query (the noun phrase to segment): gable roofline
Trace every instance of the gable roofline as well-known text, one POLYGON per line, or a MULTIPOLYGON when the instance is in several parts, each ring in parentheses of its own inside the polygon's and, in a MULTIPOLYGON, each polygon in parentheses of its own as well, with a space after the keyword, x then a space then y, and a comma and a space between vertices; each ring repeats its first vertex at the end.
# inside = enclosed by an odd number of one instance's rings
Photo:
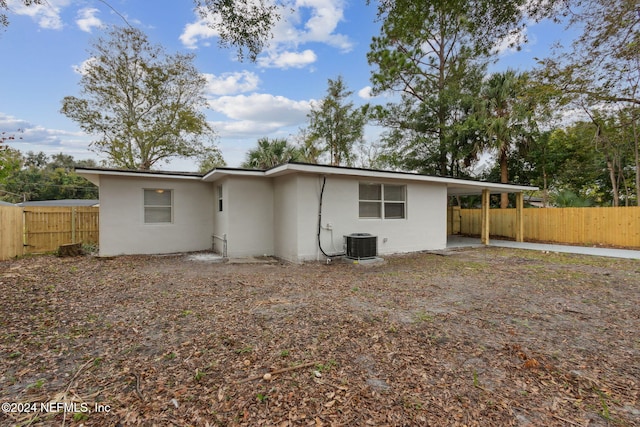
POLYGON ((265 170, 265 176, 270 177, 280 176, 292 173, 309 173, 326 175, 349 176, 376 179, 384 179, 439 183, 447 185, 449 195, 461 195, 480 194, 485 188, 492 193, 500 193, 505 192, 514 193, 538 190, 538 187, 532 186, 495 183, 447 177, 443 177, 420 174, 414 172, 381 170, 350 167, 312 164, 297 162, 290 162, 265 170))
POLYGON ((205 174, 185 172, 148 171, 121 169, 95 168, 77 168, 76 172, 97 184, 101 175, 139 177, 185 179, 199 180, 207 182, 214 182, 227 176, 264 177, 269 178, 299 173, 332 176, 357 177, 376 180, 383 179, 445 184, 449 195, 462 195, 479 194, 484 190, 488 190, 492 193, 515 193, 538 190, 538 187, 521 185, 495 183, 455 178, 426 175, 413 172, 382 170, 340 166, 322 165, 297 162, 288 162, 265 170, 221 167, 212 170, 205 174))
POLYGON ((156 171, 124 169, 100 168, 88 168, 78 167, 74 169, 78 175, 82 176, 94 184, 99 186, 99 177, 103 175, 108 176, 136 177, 153 178, 178 179, 182 179, 201 180, 204 175, 200 173, 188 172, 156 171))
POLYGON ((203 176, 202 180, 208 182, 213 182, 218 180, 225 176, 240 176, 261 177, 265 176, 265 170, 255 169, 240 168, 218 167, 208 172, 203 176))
POLYGON ((74 171, 84 173, 92 173, 104 175, 142 176, 146 176, 146 175, 155 177, 159 176, 180 177, 202 178, 203 174, 195 172, 167 171, 145 170, 128 169, 108 168, 93 168, 77 167, 74 171))

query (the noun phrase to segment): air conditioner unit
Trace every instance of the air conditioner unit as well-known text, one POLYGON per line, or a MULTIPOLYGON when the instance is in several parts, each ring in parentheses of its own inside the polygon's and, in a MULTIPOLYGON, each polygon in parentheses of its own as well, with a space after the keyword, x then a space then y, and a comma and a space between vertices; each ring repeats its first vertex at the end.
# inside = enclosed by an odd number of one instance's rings
POLYGON ((346 243, 346 256, 351 258, 360 259, 373 258, 377 257, 377 236, 374 236, 368 233, 352 233, 352 234, 344 236, 346 243))

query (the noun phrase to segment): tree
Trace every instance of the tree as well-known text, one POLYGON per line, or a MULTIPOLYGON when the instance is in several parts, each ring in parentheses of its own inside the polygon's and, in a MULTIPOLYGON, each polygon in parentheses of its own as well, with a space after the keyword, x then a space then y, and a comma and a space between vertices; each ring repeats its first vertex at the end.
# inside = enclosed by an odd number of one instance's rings
POLYGON ((95 160, 74 160, 72 156, 59 153, 49 158, 46 154, 30 152, 23 156, 18 150, 8 149, 0 152, 0 164, 12 166, 5 169, 0 169, 0 191, 4 200, 16 203, 25 200, 87 199, 96 199, 98 195, 98 188, 84 178, 76 174, 72 169, 82 166, 95 166, 95 160))
POLYGON ((310 121, 308 138, 312 142, 319 145, 322 151, 327 151, 330 155, 330 164, 335 165, 352 165, 354 158, 353 147, 355 143, 363 141, 364 128, 367 118, 368 104, 361 108, 355 108, 352 102, 347 102, 353 91, 348 91, 341 76, 335 80, 329 79, 328 84, 327 94, 318 104, 313 106, 308 116, 310 121))
POLYGON ((297 134, 293 136, 293 141, 299 152, 299 161, 312 164, 319 164, 325 151, 314 138, 310 137, 309 130, 308 128, 301 128, 297 134))
POLYGON ((0 186, 4 183, 7 178, 21 169, 23 164, 23 160, 20 151, 17 150, 10 147, 4 147, 4 149, 0 149, 0 186))
POLYGON ((257 148, 251 150, 247 153, 245 162, 240 166, 244 168, 261 169, 267 169, 292 161, 298 161, 300 158, 300 152, 297 148, 289 145, 287 139, 278 139, 260 138, 257 142, 257 148))
POLYGON ((278 11, 281 3, 262 0, 194 0, 196 8, 201 16, 207 23, 219 36, 221 45, 235 47, 238 51, 238 56, 240 60, 244 59, 246 50, 251 61, 255 61, 258 54, 262 52, 272 34, 272 28, 280 18, 278 11))
MULTIPOLYGON (((513 151, 523 151, 530 145, 537 130, 537 126, 533 116, 535 108, 524 95, 528 78, 526 74, 516 74, 512 69, 502 73, 495 73, 490 76, 483 89, 481 94, 484 101, 484 123, 486 127, 487 144, 489 148, 494 149, 498 152, 498 158, 501 172, 500 183, 509 183, 508 158, 513 151)), ((508 208, 508 194, 504 193, 501 196, 501 208, 508 208)))
MULTIPOLYGON (((7 15, 5 11, 10 11, 10 8, 8 4, 7 0, 0 0, 0 27, 6 27, 9 25, 9 21, 7 15)), ((21 2, 26 6, 40 5, 44 3, 44 0, 22 0, 21 2)))
POLYGON ((106 154, 112 164, 117 167, 148 170, 159 161, 166 161, 173 157, 193 157, 202 153, 205 148, 203 141, 211 138, 213 133, 200 109, 207 105, 203 93, 206 81, 193 64, 194 56, 181 54, 166 55, 161 47, 151 45, 144 33, 137 29, 113 27, 106 39, 102 38, 95 42, 80 83, 84 97, 80 98, 69 96, 63 99, 62 113, 79 124, 84 131, 99 136, 92 144, 93 150, 106 154))
MULTIPOLYGON (((441 175, 455 175, 459 170, 459 162, 470 166, 478 152, 477 123, 473 116, 473 105, 477 97, 485 70, 486 56, 494 39, 485 37, 488 33, 497 36, 507 34, 499 31, 481 31, 479 25, 492 19, 495 11, 481 5, 488 6, 490 2, 472 2, 453 0, 438 2, 419 2, 411 0, 399 0, 389 3, 379 37, 374 37, 368 56, 369 63, 375 67, 372 73, 374 93, 393 92, 401 94, 401 101, 376 110, 376 119, 391 130, 385 135, 390 162, 400 168, 441 175)), ((497 26, 508 32, 508 24, 497 26)))
MULTIPOLYGON (((247 55, 253 62, 272 36, 272 30, 275 24, 280 18, 279 11, 284 4, 280 2, 273 2, 262 0, 194 0, 194 4, 198 12, 207 24, 211 28, 218 34, 220 45, 227 47, 235 47, 238 51, 238 56, 241 60, 247 55)), ((10 10, 7 0, 0 0, 0 27, 6 27, 10 24, 7 15, 10 10)), ((21 0, 22 5, 29 7, 46 4, 46 0, 21 0)), ((107 2, 102 0, 100 1, 105 4, 124 19, 123 15, 107 2)))
POLYGON ((558 96, 593 115, 593 110, 601 110, 605 104, 608 109, 627 109, 635 119, 629 122, 634 129, 632 139, 634 150, 635 187, 640 189, 640 132, 637 131, 638 113, 640 106, 640 16, 636 0, 583 0, 575 12, 569 8, 570 24, 582 28, 582 35, 576 39, 569 50, 560 52, 540 62, 543 66, 538 72, 540 77, 556 87, 558 96))
POLYGON ((198 169, 200 173, 206 173, 218 167, 223 167, 227 165, 220 151, 217 147, 212 147, 214 148, 209 149, 200 157, 199 161, 199 165, 198 169))
POLYGON ((569 190, 562 190, 555 194, 553 199, 554 201, 554 205, 558 207, 588 207, 593 206, 593 202, 589 199, 580 196, 573 192, 569 190))
MULTIPOLYGON (((256 60, 257 56, 268 44, 269 39, 273 38, 273 28, 281 18, 281 10, 296 10, 290 3, 283 0, 193 0, 196 9, 206 23, 219 37, 219 43, 223 46, 236 47, 241 60, 247 55, 252 62, 256 60)), ((523 19, 523 14, 526 10, 529 17, 539 18, 551 16, 556 12, 556 4, 571 3, 579 4, 580 0, 567 1, 563 0, 505 0, 476 0, 468 3, 478 12, 473 17, 478 28, 491 29, 508 29, 508 33, 502 32, 504 36, 517 30, 517 24, 523 19)), ((5 27, 9 24, 5 11, 10 11, 6 0, 0 0, 0 27, 5 27)), ((385 12, 395 4, 397 0, 379 0, 379 15, 383 16, 385 12)), ((21 0, 25 6, 30 6, 47 3, 43 0, 21 0)), ((478 32, 479 38, 490 39, 490 31, 478 32)), ((114 7, 104 0, 100 0, 120 16, 124 18, 114 7)))

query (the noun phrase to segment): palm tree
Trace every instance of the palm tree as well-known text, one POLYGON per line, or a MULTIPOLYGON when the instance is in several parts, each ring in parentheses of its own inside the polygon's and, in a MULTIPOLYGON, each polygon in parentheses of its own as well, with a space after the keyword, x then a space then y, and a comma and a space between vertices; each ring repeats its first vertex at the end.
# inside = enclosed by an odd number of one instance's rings
POLYGON ((300 157, 300 153, 298 149, 288 144, 286 139, 272 139, 266 138, 260 138, 257 142, 257 148, 251 150, 247 153, 245 162, 241 166, 245 168, 260 169, 268 169, 278 165, 292 161, 298 161, 300 157))
MULTIPOLYGON (((536 129, 536 125, 533 119, 534 109, 529 97, 527 97, 525 91, 528 80, 528 74, 517 74, 512 69, 505 72, 492 74, 486 82, 482 92, 482 96, 484 108, 483 114, 486 122, 486 133, 488 140, 488 148, 497 150, 501 174, 501 183, 509 183, 508 164, 509 155, 515 151, 524 151, 530 143, 536 129)), ((508 204, 508 194, 501 194, 501 208, 506 208, 508 204)))

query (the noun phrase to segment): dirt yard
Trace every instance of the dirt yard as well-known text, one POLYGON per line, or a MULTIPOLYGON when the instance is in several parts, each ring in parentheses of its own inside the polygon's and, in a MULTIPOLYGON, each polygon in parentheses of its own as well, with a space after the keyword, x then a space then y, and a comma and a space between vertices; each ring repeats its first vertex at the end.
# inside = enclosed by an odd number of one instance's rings
POLYGON ((640 426, 640 261, 487 248, 459 251, 447 256, 427 254, 388 257, 384 263, 371 266, 344 264, 220 264, 188 260, 185 256, 96 258, 61 258, 41 256, 0 263, 0 379, 1 425, 109 426, 152 425, 202 426, 227 425, 324 426, 640 426))

